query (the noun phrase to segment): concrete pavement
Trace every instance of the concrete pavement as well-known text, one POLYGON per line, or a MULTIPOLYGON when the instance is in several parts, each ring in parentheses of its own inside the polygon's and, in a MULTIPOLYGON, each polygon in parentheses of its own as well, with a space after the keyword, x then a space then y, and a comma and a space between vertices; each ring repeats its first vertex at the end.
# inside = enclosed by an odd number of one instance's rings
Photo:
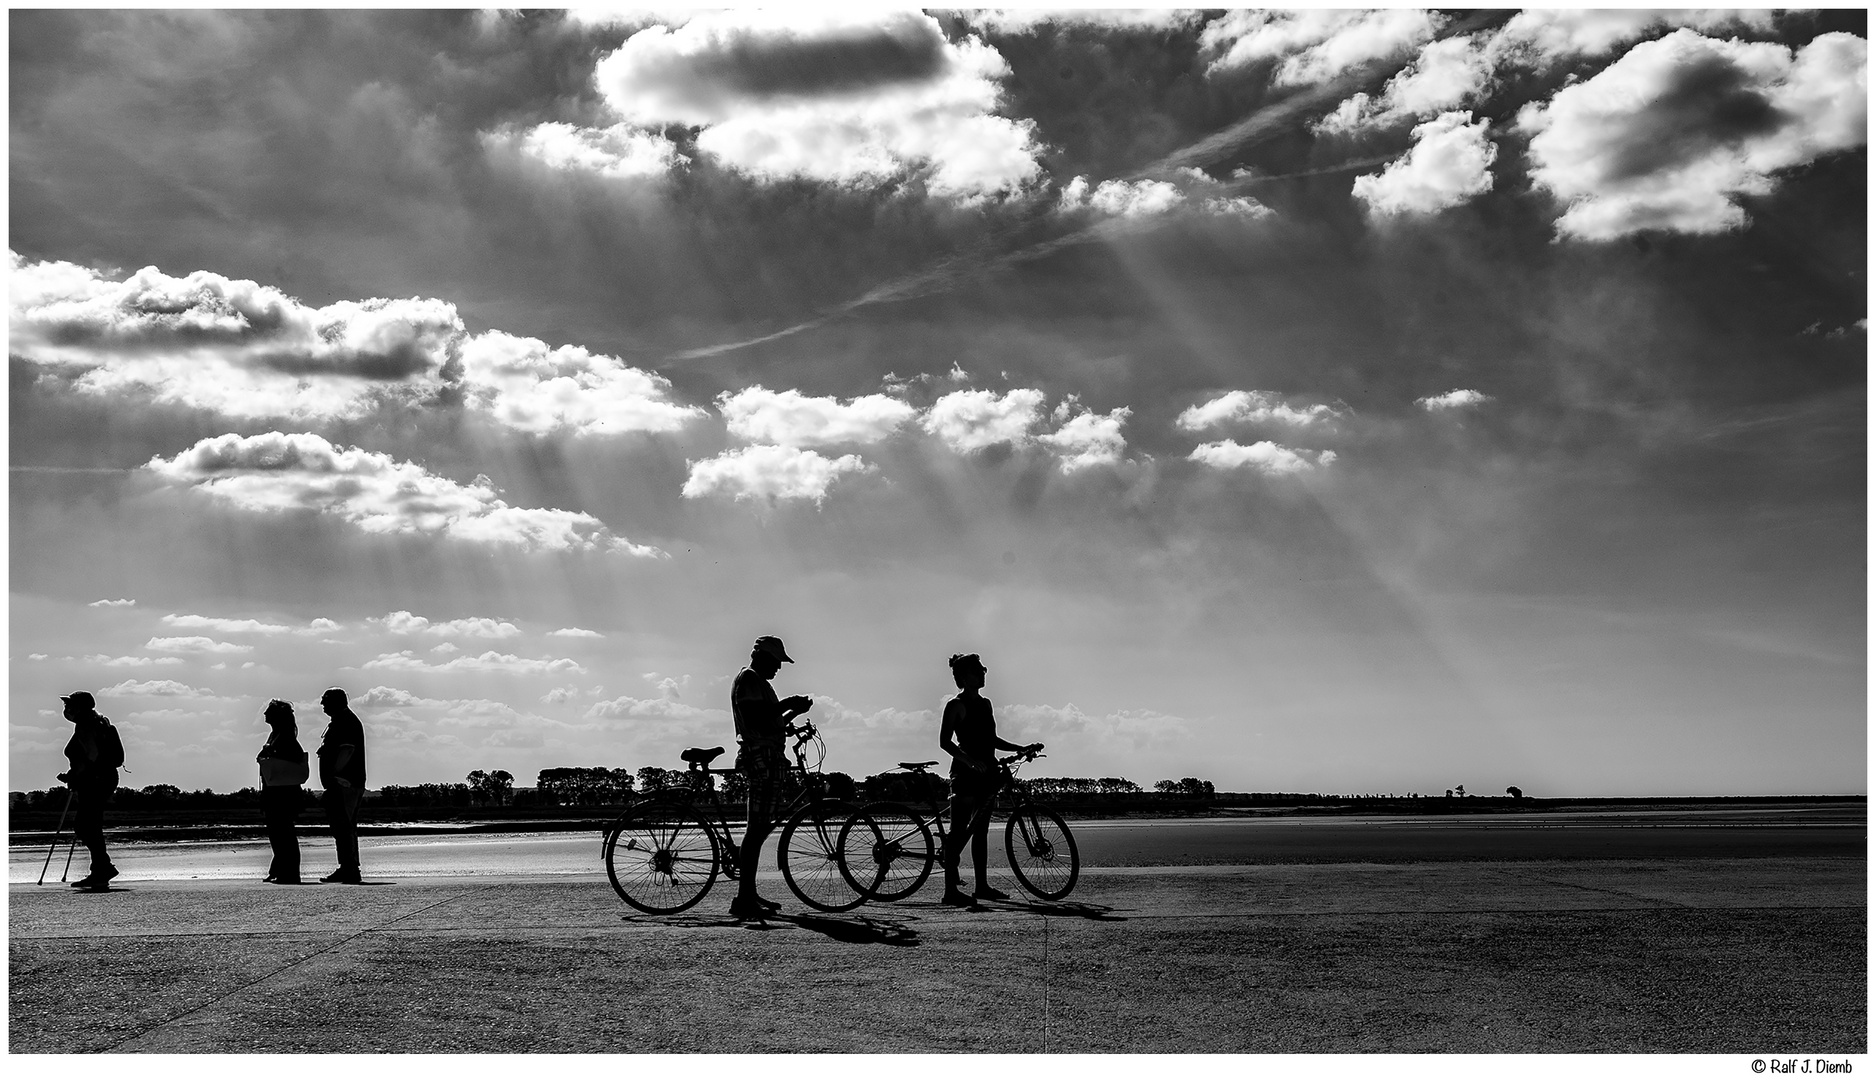
POLYGON ((847 1051, 868 1052, 1580 1052, 1865 1053, 1867 1046, 1865 861, 1807 858, 1090 869, 1067 904, 996 903, 968 912, 938 906, 935 883, 912 900, 828 916, 804 910, 776 879, 763 887, 787 909, 767 924, 736 924, 724 914, 732 892, 720 886, 693 912, 660 920, 625 908, 600 877, 416 879, 359 886, 276 887, 256 882, 122 882, 106 895, 27 885, 10 887, 11 1052, 682 1052, 847 1051))

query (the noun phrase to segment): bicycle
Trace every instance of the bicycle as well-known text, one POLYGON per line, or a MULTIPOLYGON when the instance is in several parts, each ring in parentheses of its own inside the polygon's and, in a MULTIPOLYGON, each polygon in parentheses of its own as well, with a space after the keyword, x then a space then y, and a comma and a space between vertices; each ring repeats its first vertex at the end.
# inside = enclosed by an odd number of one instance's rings
MULTIPOLYGON (((941 805, 934 800, 930 814, 920 815, 899 803, 883 801, 863 805, 842 828, 838 840, 838 863, 849 885, 868 899, 886 901, 907 898, 925 883, 940 855, 935 853, 932 830, 938 831, 938 851, 942 851, 950 802, 949 798, 941 805)), ((1055 901, 1065 898, 1079 879, 1078 847, 1064 819, 1053 810, 1034 801, 1027 784, 1015 777, 1015 767, 1042 755, 1035 752, 1021 752, 997 760, 1003 778, 997 800, 1008 807, 1004 843, 1009 864, 1021 888, 1042 900, 1055 901)), ((898 763, 909 775, 929 777, 934 762, 898 763)))
MULTIPOLYGON (((603 858, 612 887, 627 904, 650 915, 675 915, 699 903, 719 877, 738 878, 738 844, 733 840, 723 801, 710 777, 739 775, 736 769, 713 769, 709 764, 724 752, 724 747, 685 749, 680 756, 687 766, 683 790, 656 794, 627 808, 603 833, 603 858), (708 792, 710 816, 699 809, 695 796, 708 792)), ((793 762, 786 770, 784 785, 792 778, 793 795, 769 823, 771 831, 785 820, 778 843, 778 862, 789 889, 803 902, 821 911, 849 911, 867 898, 838 866, 838 831, 857 809, 852 802, 825 797, 826 780, 818 772, 826 750, 812 722, 788 726, 793 762), (811 741, 821 753, 812 767, 807 764, 805 748, 811 741)))

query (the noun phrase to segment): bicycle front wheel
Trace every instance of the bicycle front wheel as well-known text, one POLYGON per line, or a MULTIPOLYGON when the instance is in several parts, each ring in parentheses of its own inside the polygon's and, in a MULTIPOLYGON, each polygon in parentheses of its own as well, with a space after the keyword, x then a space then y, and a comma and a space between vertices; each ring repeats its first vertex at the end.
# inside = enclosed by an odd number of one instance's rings
POLYGON ((900 900, 916 892, 927 880, 935 860, 931 833, 918 816, 901 804, 875 802, 860 809, 842 828, 839 838, 840 865, 850 885, 873 900, 888 901, 900 900))
POLYGON ((1079 870, 1078 851, 1073 837, 1061 816, 1048 808, 1035 805, 1022 805, 1012 811, 1006 828, 1005 845, 1009 865, 1023 888, 1040 899, 1059 900, 1067 896, 1077 882, 1079 870))
POLYGON ((608 829, 604 847, 605 866, 613 888, 627 904, 650 915, 677 914, 697 904, 709 890, 719 874, 717 842, 703 818, 695 810, 681 805, 652 803, 630 809, 608 829))
POLYGON ((865 901, 865 893, 851 885, 841 871, 838 841, 840 830, 855 811, 853 804, 834 800, 824 800, 810 804, 794 815, 784 828, 779 842, 778 858, 783 876, 791 891, 806 904, 819 910, 833 912, 850 910, 865 901))

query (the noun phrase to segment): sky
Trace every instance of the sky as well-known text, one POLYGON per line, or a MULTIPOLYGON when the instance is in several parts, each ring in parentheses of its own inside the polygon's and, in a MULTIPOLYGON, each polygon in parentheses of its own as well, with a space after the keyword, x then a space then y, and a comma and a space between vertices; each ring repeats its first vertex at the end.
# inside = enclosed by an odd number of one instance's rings
POLYGON ((781 635, 793 657, 776 689, 813 695, 830 768, 861 776, 934 757, 951 653, 979 652, 1003 737, 1048 744, 1036 775, 1209 779, 1221 790, 1594 796, 1866 792, 1866 26, 1864 12, 938 11, 798 7, 774 11, 14 11, 9 14, 9 787, 51 787, 67 732, 56 696, 88 688, 125 735, 129 786, 251 787, 269 698, 292 701, 310 743, 325 686, 345 687, 366 727, 371 786, 460 781, 470 770, 674 766, 685 746, 734 745, 727 692, 756 635, 781 635))

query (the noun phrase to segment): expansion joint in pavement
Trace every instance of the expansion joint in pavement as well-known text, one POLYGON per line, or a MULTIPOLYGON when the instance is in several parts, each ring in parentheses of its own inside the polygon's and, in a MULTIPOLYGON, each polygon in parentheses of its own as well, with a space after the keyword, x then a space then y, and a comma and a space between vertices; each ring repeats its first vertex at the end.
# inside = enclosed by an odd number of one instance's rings
POLYGON ((1512 878, 1555 886, 1612 895, 1665 907, 1686 908, 1693 906, 1681 902, 1659 897, 1646 896, 1627 890, 1587 885, 1576 882, 1561 881, 1506 869, 1499 869, 1498 873, 1512 878))
POLYGON ((101 1053, 110 1053, 161 1028, 174 1024, 250 989, 320 956, 327 954, 360 937, 387 929, 397 922, 434 909, 457 900, 465 894, 458 892, 427 905, 398 915, 384 923, 358 930, 214 998, 141 1030, 97 1051, 101 1053))

